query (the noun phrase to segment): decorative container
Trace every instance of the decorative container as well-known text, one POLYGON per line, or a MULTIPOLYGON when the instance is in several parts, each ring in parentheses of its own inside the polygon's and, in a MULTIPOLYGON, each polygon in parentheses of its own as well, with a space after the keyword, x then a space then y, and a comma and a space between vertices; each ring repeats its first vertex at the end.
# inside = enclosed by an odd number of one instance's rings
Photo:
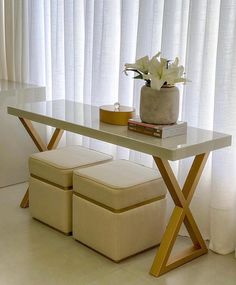
POLYGON ((179 91, 177 87, 173 86, 163 87, 159 90, 155 90, 150 87, 144 86, 141 88, 140 103, 140 117, 143 122, 153 124, 171 124, 176 123, 179 115, 179 91))
POLYGON ((128 120, 134 116, 135 112, 134 108, 126 106, 122 106, 118 103, 113 104, 115 105, 106 105, 102 106, 99 108, 100 116, 100 121, 103 122, 115 125, 128 125, 128 120))

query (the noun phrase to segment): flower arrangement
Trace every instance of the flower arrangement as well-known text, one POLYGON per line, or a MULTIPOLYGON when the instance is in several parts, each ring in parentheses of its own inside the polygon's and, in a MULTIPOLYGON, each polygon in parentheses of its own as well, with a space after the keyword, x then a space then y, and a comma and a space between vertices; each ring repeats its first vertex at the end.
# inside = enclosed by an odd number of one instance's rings
POLYGON ((159 90, 163 87, 171 87, 176 83, 189 81, 183 77, 184 73, 184 67, 181 65, 179 65, 179 59, 177 56, 171 64, 171 61, 165 58, 160 57, 161 53, 162 52, 158 52, 157 54, 150 59, 146 56, 139 59, 133 64, 125 64, 125 72, 127 76, 127 71, 133 71, 139 74, 133 78, 136 79, 144 79, 146 82, 146 86, 150 87, 155 90, 159 90))

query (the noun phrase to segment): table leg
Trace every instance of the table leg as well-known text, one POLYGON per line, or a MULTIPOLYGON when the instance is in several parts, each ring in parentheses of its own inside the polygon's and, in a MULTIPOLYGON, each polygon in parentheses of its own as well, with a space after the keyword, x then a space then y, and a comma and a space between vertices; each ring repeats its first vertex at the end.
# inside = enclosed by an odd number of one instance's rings
POLYGON ((24 195, 24 196, 20 204, 20 207, 23 208, 28 208, 29 206, 29 188, 28 188, 24 195))
POLYGON ((50 150, 55 149, 57 147, 60 140, 63 134, 64 130, 56 128, 48 144, 47 149, 50 150))
MULTIPOLYGON (((51 150, 56 148, 63 134, 64 130, 63 130, 56 128, 47 146, 46 144, 45 144, 36 130, 33 125, 31 121, 27 119, 21 118, 19 116, 19 119, 26 130, 32 139, 39 151, 42 152, 47 150, 51 150)), ((26 208, 29 207, 29 188, 28 188, 20 204, 21 209, 22 208, 26 208)))
POLYGON ((189 206, 200 178, 208 157, 209 153, 205 153, 196 156, 190 169, 182 190, 181 189, 173 172, 168 161, 157 157, 153 157, 166 185, 175 204, 175 207, 171 216, 159 248, 154 259, 150 272, 153 276, 157 277, 195 258, 208 252, 208 250, 190 210, 189 206), (182 223, 184 223, 194 245, 175 256, 170 258, 171 253, 182 223))

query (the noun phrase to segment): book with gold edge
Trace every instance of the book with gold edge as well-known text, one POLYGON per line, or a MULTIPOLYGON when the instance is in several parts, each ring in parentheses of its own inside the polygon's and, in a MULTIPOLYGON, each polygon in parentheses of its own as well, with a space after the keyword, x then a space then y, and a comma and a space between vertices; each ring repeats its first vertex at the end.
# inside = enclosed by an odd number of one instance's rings
POLYGON ((167 125, 158 125, 150 124, 142 122, 140 118, 136 117, 128 120, 128 128, 129 130, 160 138, 166 138, 181 135, 186 134, 187 130, 187 122, 181 121, 177 121, 176 123, 167 125))

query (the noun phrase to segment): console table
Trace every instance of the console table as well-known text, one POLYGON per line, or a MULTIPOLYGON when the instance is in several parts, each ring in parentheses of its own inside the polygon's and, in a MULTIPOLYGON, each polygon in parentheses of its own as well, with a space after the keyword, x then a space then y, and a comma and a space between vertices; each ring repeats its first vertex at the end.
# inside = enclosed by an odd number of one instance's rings
MULTIPOLYGON (((58 100, 54 101, 48 101, 29 104, 19 104, 15 106, 8 107, 8 113, 18 117, 40 151, 56 148, 64 130, 76 133, 110 143, 152 155, 155 162, 163 178, 175 205, 159 248, 153 262, 150 273, 156 277, 193 259, 204 254, 208 251, 207 247, 203 239, 189 207, 191 201, 210 152, 231 145, 231 136, 216 132, 190 127, 188 127, 186 135, 178 136, 170 138, 161 139, 130 131, 124 126, 118 126, 106 124, 99 121, 99 108, 94 106, 63 100, 58 100), (183 188, 181 189, 168 161, 173 161, 183 159, 191 156, 195 157, 184 184, 183 188), (182 223, 184 223, 189 233, 193 246, 185 250, 175 257, 170 257, 170 255, 182 223), (32 125, 32 121, 55 127, 54 133, 48 145, 45 144, 32 125)), ((28 194, 26 193, 21 205, 25 208, 28 204, 28 194)))

